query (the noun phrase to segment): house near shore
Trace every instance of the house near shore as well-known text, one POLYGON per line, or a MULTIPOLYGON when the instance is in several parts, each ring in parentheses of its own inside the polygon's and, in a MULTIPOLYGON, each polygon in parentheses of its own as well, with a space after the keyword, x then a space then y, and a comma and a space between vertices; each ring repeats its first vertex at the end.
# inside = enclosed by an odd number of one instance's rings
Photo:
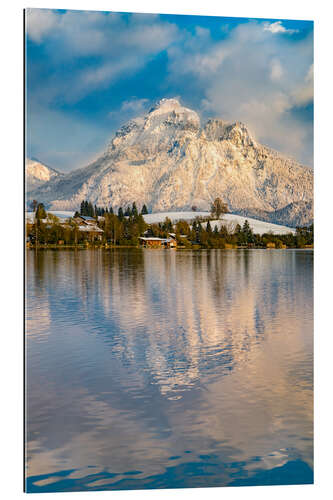
POLYGON ((104 232, 102 229, 97 226, 97 223, 96 218, 89 216, 82 215, 78 215, 73 218, 73 219, 78 225, 78 229, 79 231, 84 233, 88 233, 91 241, 96 240, 101 240, 104 232))
MULTIPOLYGON (((170 236, 175 239, 176 237, 176 233, 168 233, 169 235, 170 236)), ((187 235, 181 234, 177 235, 181 238, 187 238, 187 235)))
POLYGON ((96 225, 86 224, 88 225, 78 225, 78 230, 81 232, 88 233, 91 240, 92 241, 96 239, 101 240, 103 235, 104 231, 96 225))
POLYGON ((75 222, 77 222, 82 225, 96 225, 96 220, 94 217, 88 216, 78 215, 74 217, 75 222))
POLYGON ((104 232, 102 229, 97 226, 97 223, 95 218, 88 216, 78 215, 73 219, 78 225, 78 230, 81 232, 88 233, 91 240, 91 241, 96 240, 96 239, 101 240, 104 232))
POLYGON ((139 237, 140 243, 144 248, 175 248, 177 247, 177 243, 176 239, 171 237, 169 238, 162 238, 150 236, 146 236, 148 237, 139 237))

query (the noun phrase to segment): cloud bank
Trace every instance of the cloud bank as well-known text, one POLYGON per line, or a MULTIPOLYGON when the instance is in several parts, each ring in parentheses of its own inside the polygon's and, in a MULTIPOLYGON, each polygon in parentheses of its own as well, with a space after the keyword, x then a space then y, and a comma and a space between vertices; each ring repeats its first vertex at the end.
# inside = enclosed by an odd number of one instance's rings
POLYGON ((29 147, 35 157, 41 150, 46 161, 47 149, 56 151, 58 139, 70 130, 69 124, 74 124, 75 136, 72 147, 68 147, 70 162, 62 161, 65 169, 73 168, 79 161, 84 163, 82 151, 78 151, 77 161, 72 162, 80 141, 80 124, 84 122, 82 138, 86 145, 91 127, 90 154, 95 154, 117 127, 127 120, 144 112, 154 100, 167 96, 178 95, 183 102, 199 111, 203 119, 214 116, 227 120, 240 120, 247 124, 259 141, 283 152, 308 165, 312 165, 313 143, 313 34, 312 23, 272 21, 230 19, 191 17, 191 23, 182 16, 170 16, 28 9, 27 14, 27 64, 28 118, 33 117, 33 127, 29 135, 29 147), (47 116, 55 115, 57 119, 48 123, 47 116), (99 141, 95 136, 100 131, 99 141))
POLYGON ((195 36, 188 46, 187 50, 182 47, 173 47, 169 51, 171 78, 177 80, 187 78, 194 79, 202 94, 201 109, 204 115, 215 115, 227 120, 241 120, 249 126, 260 141, 307 163, 311 163, 312 151, 312 122, 302 119, 297 112, 298 108, 313 105, 313 50, 312 35, 296 42, 287 38, 281 39, 257 21, 237 26, 227 38, 217 43, 206 37, 195 36))

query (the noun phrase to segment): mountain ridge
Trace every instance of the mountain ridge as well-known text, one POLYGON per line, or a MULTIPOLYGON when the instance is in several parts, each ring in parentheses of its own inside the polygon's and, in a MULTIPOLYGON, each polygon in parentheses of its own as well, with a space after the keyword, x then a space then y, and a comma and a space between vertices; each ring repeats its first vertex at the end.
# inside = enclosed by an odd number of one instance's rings
MULTIPOLYGON (((118 207, 136 203, 145 203, 151 211, 184 210, 196 205, 200 210, 209 208, 211 201, 218 196, 226 202, 231 212, 262 211, 268 219, 277 211, 297 202, 311 202, 313 197, 313 170, 259 143, 245 125, 240 121, 228 122, 215 118, 209 120, 201 127, 199 115, 194 111, 181 105, 177 99, 162 99, 144 115, 131 120, 117 130, 104 151, 96 160, 87 166, 60 176, 54 176, 31 193, 36 199, 45 202, 53 209, 77 209, 82 199, 87 199, 97 205, 118 207)), ((303 207, 306 212, 303 218, 307 224, 311 222, 311 208, 305 203, 303 207)), ((292 206, 284 215, 283 223, 289 222, 293 217, 292 206)))
POLYGON ((35 157, 30 158, 26 160, 25 168, 26 174, 26 187, 28 193, 34 190, 47 182, 52 178, 64 175, 55 169, 43 163, 35 157))

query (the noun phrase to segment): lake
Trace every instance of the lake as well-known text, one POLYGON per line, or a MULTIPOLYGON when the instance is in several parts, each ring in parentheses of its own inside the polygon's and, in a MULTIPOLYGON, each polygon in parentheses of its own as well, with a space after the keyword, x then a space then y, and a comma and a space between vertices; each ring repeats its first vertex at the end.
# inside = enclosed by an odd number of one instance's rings
POLYGON ((27 250, 26 270, 26 486, 28 492, 257 485, 313 483, 313 250, 207 250, 195 251, 116 249, 112 250, 27 250))

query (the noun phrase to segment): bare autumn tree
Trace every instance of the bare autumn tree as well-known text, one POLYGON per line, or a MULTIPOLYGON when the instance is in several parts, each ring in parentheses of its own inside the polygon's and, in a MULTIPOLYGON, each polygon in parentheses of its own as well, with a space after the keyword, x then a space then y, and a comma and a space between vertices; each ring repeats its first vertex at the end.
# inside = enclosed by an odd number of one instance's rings
POLYGON ((220 219, 220 216, 226 213, 228 213, 228 208, 226 204, 222 202, 221 198, 217 197, 211 205, 211 216, 220 219))

